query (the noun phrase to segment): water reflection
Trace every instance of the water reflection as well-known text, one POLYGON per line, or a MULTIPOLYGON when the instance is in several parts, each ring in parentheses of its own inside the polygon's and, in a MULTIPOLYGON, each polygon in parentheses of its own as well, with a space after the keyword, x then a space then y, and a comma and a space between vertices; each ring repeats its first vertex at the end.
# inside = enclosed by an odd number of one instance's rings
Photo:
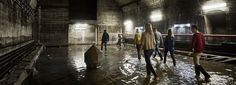
POLYGON ((68 58, 69 64, 71 64, 73 68, 75 68, 79 73, 81 69, 82 70, 85 69, 86 65, 84 61, 84 54, 86 49, 87 51, 87 46, 76 47, 70 46, 68 51, 69 55, 68 53, 68 58))
MULTIPOLYGON (((176 54, 176 58, 177 65, 175 68, 172 63, 172 60, 168 57, 166 64, 162 63, 159 59, 159 57, 151 58, 151 62, 161 80, 152 80, 153 76, 146 77, 146 66, 144 58, 138 60, 137 54, 135 48, 131 47, 120 49, 114 46, 109 46, 107 52, 103 52, 102 61, 101 65, 95 70, 86 70, 86 65, 84 62, 84 52, 91 46, 87 45, 83 46, 79 45, 80 46, 68 46, 68 67, 71 71, 74 77, 70 78, 75 78, 76 84, 83 85, 170 85, 193 85, 197 84, 204 85, 227 84, 232 85, 236 84, 236 68, 232 65, 215 62, 201 61, 202 64, 206 69, 212 77, 211 78, 212 82, 207 83, 203 81, 204 77, 201 75, 202 80, 198 81, 195 78, 194 67, 192 61, 192 59, 186 56, 176 54)), ((50 57, 54 57, 60 55, 55 52, 54 53, 50 53, 50 57)), ((57 80, 63 82, 68 82, 68 80, 57 80)), ((56 68, 52 66, 51 68, 56 68)), ((47 79, 47 77, 44 78, 47 79)), ((56 85, 58 84, 53 84, 56 85)), ((59 84, 62 85, 64 84, 59 84)))

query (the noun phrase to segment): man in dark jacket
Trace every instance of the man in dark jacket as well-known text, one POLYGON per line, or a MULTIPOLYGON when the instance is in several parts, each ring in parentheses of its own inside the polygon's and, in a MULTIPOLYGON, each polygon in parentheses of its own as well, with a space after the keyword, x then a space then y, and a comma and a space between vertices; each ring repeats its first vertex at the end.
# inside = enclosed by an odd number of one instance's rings
POLYGON ((109 35, 105 29, 104 32, 102 36, 101 51, 102 49, 103 51, 103 43, 105 46, 105 52, 107 49, 107 43, 109 40, 109 35))
POLYGON ((192 54, 195 68, 196 78, 199 79, 200 77, 200 72, 203 73, 204 77, 205 75, 205 81, 209 81, 208 82, 210 81, 210 76, 204 69, 200 64, 199 62, 200 60, 201 55, 204 49, 205 43, 204 35, 200 32, 199 33, 197 25, 192 25, 191 28, 191 30, 194 34, 192 38, 192 42, 191 49, 193 52, 192 54))

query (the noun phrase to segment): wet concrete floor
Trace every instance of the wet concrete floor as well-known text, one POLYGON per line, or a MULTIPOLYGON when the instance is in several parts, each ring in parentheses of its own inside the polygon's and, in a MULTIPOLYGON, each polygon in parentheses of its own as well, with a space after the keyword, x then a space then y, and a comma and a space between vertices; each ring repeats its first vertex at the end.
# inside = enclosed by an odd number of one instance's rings
MULTIPOLYGON (((198 81, 195 78, 194 68, 192 63, 192 59, 189 57, 177 54, 175 56, 177 63, 176 67, 173 66, 172 61, 169 56, 166 64, 163 63, 158 56, 155 58, 151 58, 153 66, 161 80, 152 80, 153 76, 149 77, 146 77, 146 70, 145 66, 146 66, 144 58, 138 61, 136 49, 133 47, 125 47, 121 49, 115 46, 109 46, 107 52, 103 52, 102 62, 100 66, 99 66, 97 70, 86 70, 86 65, 84 62, 84 54, 90 46, 88 45, 73 45, 75 46, 61 47, 49 47, 42 53, 37 62, 36 66, 38 79, 33 83, 39 85, 198 85, 236 85, 236 66, 217 62, 207 61, 202 60, 201 63, 204 68, 208 71, 211 76, 212 81, 207 83, 202 80, 198 81)), ((201 78, 204 79, 203 75, 201 75, 201 78)))

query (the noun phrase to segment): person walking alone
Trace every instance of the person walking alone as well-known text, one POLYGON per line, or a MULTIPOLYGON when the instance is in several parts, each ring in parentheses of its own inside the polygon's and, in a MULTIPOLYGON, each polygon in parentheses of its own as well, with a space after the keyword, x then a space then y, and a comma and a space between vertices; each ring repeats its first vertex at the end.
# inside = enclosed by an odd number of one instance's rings
POLYGON ((105 29, 102 36, 101 51, 102 49, 103 51, 103 45, 105 45, 105 52, 107 49, 107 43, 109 40, 109 35, 105 29))

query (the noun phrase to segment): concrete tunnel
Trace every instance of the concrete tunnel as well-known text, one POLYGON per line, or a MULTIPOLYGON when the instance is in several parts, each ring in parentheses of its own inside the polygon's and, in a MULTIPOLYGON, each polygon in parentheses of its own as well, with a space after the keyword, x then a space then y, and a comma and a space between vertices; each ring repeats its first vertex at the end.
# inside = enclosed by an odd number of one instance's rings
MULTIPOLYGON (((0 0, 0 85, 235 85, 236 83, 236 31, 236 0, 0 0), (154 59, 151 54, 151 64, 158 76, 160 80, 152 80, 153 75, 149 78, 146 74, 146 67, 145 56, 141 52, 141 58, 139 61, 134 38, 137 29, 141 33, 145 32, 145 23, 151 23, 153 28, 157 28, 164 40, 167 35, 167 30, 171 29, 174 35, 175 41, 174 52, 174 56, 176 60, 176 66, 172 66, 172 60, 169 53, 167 56, 167 60, 164 64, 157 55, 154 59), (191 25, 197 25, 200 32, 204 35, 205 43, 205 47, 200 59, 200 63, 211 76, 211 82, 204 82, 204 76, 200 74, 200 80, 196 79, 193 61, 193 57, 189 56, 193 33, 191 31, 191 25), (88 69, 86 63, 91 61, 85 61, 86 54, 88 57, 97 56, 100 62, 95 69, 88 69), (102 36, 105 29, 109 35, 109 40, 107 50, 101 50, 102 36), (94 50, 88 51, 92 45, 94 50), (116 44, 121 40, 121 46, 116 44)), ((160 47, 161 52, 163 55, 163 47, 160 47)))

